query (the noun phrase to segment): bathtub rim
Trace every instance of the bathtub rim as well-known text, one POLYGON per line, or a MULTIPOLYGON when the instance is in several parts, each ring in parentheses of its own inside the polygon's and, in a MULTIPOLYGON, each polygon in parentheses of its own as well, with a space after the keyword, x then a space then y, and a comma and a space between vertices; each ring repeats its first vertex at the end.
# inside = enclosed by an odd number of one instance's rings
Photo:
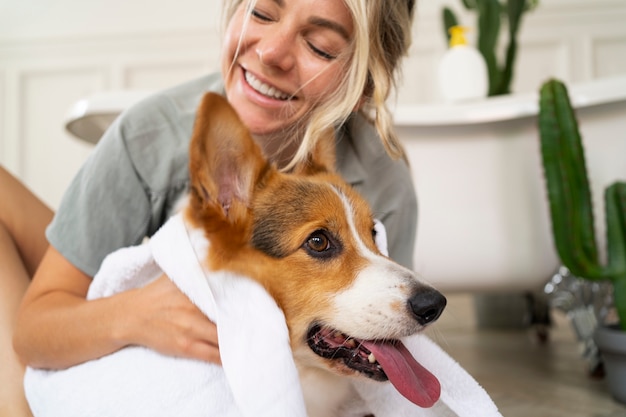
MULTIPOLYGON (((411 105, 399 105, 393 110, 394 118, 394 126, 399 127, 435 127, 472 125, 494 123, 536 116, 538 112, 538 92, 529 92, 498 96, 458 103, 442 103, 411 105)), ((598 79, 584 83, 568 83, 568 89, 573 107, 579 109, 622 101, 626 101, 626 75, 598 79)))

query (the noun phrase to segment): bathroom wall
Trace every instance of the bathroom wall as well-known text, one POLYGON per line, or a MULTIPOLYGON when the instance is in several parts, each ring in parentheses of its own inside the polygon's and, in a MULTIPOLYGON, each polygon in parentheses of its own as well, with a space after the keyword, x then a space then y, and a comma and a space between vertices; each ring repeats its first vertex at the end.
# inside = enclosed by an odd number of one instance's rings
MULTIPOLYGON (((52 1, 30 0, 0 0, 0 163, 21 178, 52 207, 57 207, 65 188, 93 147, 70 136, 63 128, 64 117, 72 104, 81 98, 101 91, 126 89, 153 90, 170 86, 218 67, 221 9, 219 0, 60 0, 52 1)), ((525 17, 520 38, 520 51, 514 86, 515 92, 534 91, 547 76, 555 76, 572 83, 626 73, 626 2, 622 0, 541 0, 539 8, 525 17)), ((436 83, 437 63, 445 48, 440 20, 441 4, 449 4, 462 14, 462 24, 474 25, 474 17, 463 13, 460 0, 420 0, 418 4, 414 43, 405 64, 401 91, 397 99, 399 105, 435 102, 439 99, 436 83)))

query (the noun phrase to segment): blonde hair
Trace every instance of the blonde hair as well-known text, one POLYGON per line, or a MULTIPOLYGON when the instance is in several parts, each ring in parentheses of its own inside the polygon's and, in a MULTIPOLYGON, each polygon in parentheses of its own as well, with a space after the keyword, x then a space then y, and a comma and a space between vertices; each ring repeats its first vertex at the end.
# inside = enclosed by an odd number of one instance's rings
MULTIPOLYGON (((411 28, 414 12, 415 0, 343 0, 352 15, 354 30, 348 68, 338 89, 332 92, 313 110, 303 134, 298 150, 286 169, 290 169, 296 164, 307 159, 319 138, 330 130, 342 125, 357 108, 373 123, 382 142, 389 156, 395 159, 405 158, 404 150, 393 129, 393 119, 386 102, 396 84, 399 68, 400 59, 407 54, 411 43, 411 28)), ((247 8, 252 8, 256 0, 225 0, 225 22, 229 21, 242 1, 248 1, 247 8)))

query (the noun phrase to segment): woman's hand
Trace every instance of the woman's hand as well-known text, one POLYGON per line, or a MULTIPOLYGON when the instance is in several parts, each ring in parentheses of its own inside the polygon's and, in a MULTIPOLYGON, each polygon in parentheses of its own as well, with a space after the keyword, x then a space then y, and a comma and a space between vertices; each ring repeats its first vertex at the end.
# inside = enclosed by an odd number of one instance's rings
POLYGON ((129 322, 134 322, 128 329, 134 329, 128 337, 129 344, 138 344, 146 346, 167 355, 191 358, 220 364, 216 325, 207 318, 178 288, 167 276, 163 275, 145 287, 130 291, 129 295, 134 294, 136 313, 130 310, 129 322))
POLYGON ((74 266, 51 246, 47 251, 24 297, 18 313, 18 321, 14 337, 14 347, 23 362, 33 367, 58 369, 71 366, 109 354, 129 345, 143 345, 165 354, 220 363, 216 328, 166 276, 162 276, 147 286, 127 291, 109 297, 86 301, 86 295, 92 279, 74 266))

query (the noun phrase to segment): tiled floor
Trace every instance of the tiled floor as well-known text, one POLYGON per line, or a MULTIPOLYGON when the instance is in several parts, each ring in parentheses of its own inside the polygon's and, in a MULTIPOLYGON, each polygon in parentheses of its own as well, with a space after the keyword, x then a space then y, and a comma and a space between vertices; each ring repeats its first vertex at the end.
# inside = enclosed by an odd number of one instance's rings
POLYGON ((472 296, 454 295, 448 297, 448 306, 441 319, 427 332, 436 341, 470 373, 485 388, 499 408, 504 417, 626 417, 626 407, 614 401, 608 392, 604 381, 591 379, 587 373, 586 363, 582 360, 575 337, 564 316, 553 313, 555 324, 550 332, 550 341, 546 344, 540 343, 532 330, 478 330, 474 320, 472 296))

